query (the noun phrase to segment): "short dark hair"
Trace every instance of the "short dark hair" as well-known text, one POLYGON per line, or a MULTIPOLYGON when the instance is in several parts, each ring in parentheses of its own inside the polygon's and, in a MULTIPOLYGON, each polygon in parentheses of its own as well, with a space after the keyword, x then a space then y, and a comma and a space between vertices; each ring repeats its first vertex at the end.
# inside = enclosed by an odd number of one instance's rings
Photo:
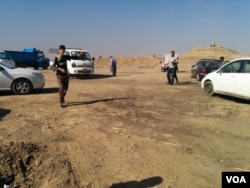
POLYGON ((59 49, 61 49, 65 50, 65 45, 61 45, 60 44, 59 49))
POLYGON ((224 57, 222 56, 221 55, 220 60, 224 60, 224 57))
POLYGON ((175 53, 174 49, 173 51, 172 49, 171 53, 175 53))

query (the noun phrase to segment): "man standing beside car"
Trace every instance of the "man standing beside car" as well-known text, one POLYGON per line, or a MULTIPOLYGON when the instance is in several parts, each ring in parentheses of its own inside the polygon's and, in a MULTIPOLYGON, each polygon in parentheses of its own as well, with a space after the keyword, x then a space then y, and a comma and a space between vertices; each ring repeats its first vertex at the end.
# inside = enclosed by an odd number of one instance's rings
POLYGON ((176 52, 172 50, 170 56, 167 60, 165 64, 165 66, 168 66, 167 75, 167 81, 168 81, 167 83, 171 85, 175 84, 174 83, 174 80, 175 78, 178 84, 178 79, 176 73, 177 66, 178 62, 178 56, 174 53, 176 52))
POLYGON ((219 60, 219 67, 220 67, 225 64, 224 59, 224 57, 222 55, 219 60))

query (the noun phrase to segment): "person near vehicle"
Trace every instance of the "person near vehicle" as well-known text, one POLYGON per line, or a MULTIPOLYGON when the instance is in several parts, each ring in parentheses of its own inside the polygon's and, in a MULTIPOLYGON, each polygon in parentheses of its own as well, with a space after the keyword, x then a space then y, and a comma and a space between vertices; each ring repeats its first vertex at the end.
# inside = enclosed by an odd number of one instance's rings
POLYGON ((224 57, 222 55, 219 60, 219 67, 220 67, 225 64, 224 59, 224 57))
POLYGON ((110 56, 110 70, 113 76, 116 76, 117 68, 117 64, 116 59, 112 56, 110 56))
POLYGON ((178 82, 178 78, 176 73, 178 68, 178 56, 174 53, 176 52, 172 50, 170 55, 169 58, 166 58, 165 61, 164 65, 168 67, 167 72, 167 83, 171 85, 175 84, 174 83, 174 79, 176 79, 177 84, 178 82))
MULTIPOLYGON (((59 87, 59 100, 61 107, 66 107, 67 105, 67 103, 65 101, 65 97, 68 89, 69 83, 69 78, 67 68, 67 60, 69 60, 71 59, 69 55, 65 55, 65 45, 60 45, 59 48, 59 52, 58 56, 55 57, 54 62, 54 66, 56 70, 57 79, 59 87)), ((83 54, 84 52, 80 52, 78 56, 84 55, 83 54)))

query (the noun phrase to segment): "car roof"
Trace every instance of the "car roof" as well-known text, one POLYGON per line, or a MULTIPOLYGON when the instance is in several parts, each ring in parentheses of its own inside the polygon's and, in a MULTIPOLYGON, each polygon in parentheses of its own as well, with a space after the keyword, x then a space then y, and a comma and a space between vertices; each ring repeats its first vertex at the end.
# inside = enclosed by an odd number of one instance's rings
POLYGON ((243 57, 241 58, 237 58, 230 61, 230 62, 240 60, 250 60, 250 57, 243 57))
POLYGON ((198 61, 220 61, 217 59, 201 59, 198 61))
POLYGON ((66 48, 65 51, 80 51, 89 52, 87 50, 83 50, 79 48, 66 48))

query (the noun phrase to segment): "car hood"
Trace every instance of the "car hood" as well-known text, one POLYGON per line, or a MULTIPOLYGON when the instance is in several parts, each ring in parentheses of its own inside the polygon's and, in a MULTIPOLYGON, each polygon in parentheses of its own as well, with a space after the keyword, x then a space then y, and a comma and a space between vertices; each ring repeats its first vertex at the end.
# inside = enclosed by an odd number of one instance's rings
POLYGON ((34 74, 38 75, 42 75, 42 73, 40 71, 28 69, 29 68, 24 68, 16 67, 18 68, 11 69, 7 69, 7 70, 9 73, 10 74, 14 76, 15 75, 21 76, 22 75, 27 75, 34 76, 34 74))

